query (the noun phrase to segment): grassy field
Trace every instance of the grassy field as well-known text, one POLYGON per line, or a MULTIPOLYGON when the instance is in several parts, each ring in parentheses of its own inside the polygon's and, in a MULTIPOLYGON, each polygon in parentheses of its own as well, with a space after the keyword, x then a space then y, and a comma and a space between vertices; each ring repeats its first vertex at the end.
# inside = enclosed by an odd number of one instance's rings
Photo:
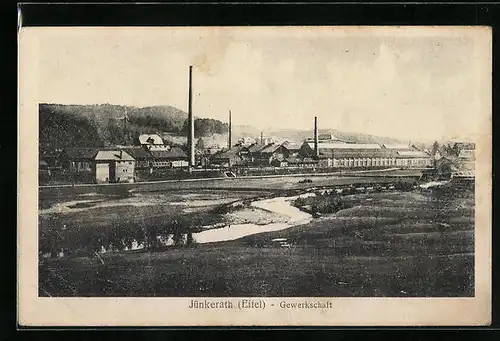
POLYGON ((207 191, 201 191, 193 192, 142 192, 133 194, 116 192, 103 194, 91 193, 46 199, 42 201, 39 211, 39 249, 41 254, 59 252, 62 248, 72 253, 92 253, 112 244, 118 247, 125 241, 129 248, 133 240, 142 241, 150 234, 153 239, 164 232, 168 234, 173 232, 174 226, 174 221, 179 221, 179 233, 196 232, 196 228, 220 222, 224 219, 224 206, 243 199, 251 199, 268 194, 262 191, 255 192, 207 191))
POLYGON ((174 247, 158 252, 133 251, 103 255, 101 260, 90 257, 78 257, 46 261, 39 269, 39 291, 40 296, 235 296, 323 296, 346 297, 431 297, 474 296, 474 199, 471 193, 449 195, 412 192, 385 192, 343 196, 347 209, 314 220, 308 224, 280 231, 252 235, 235 241, 174 247), (285 249, 272 240, 276 238, 286 238, 291 246, 285 249))

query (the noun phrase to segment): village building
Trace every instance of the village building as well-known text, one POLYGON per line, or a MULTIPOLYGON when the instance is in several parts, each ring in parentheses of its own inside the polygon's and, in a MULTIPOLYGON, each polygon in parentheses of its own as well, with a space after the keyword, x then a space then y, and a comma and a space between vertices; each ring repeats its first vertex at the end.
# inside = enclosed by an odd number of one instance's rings
POLYGON ((288 157, 297 157, 299 154, 301 146, 300 144, 293 142, 285 141, 283 145, 285 146, 288 151, 288 157))
POLYGON ((51 175, 51 171, 49 165, 46 161, 42 160, 39 160, 38 173, 40 176, 49 175, 49 176, 51 175))
POLYGON ((134 158, 126 152, 122 150, 99 150, 94 158, 93 170, 95 175, 95 179, 97 183, 114 182, 118 183, 123 182, 131 183, 134 182, 135 162, 134 158))
POLYGON ((447 157, 441 157, 440 159, 436 161, 434 169, 435 174, 439 180, 452 178, 451 177, 452 173, 453 173, 459 170, 459 166, 451 159, 447 157))
POLYGON ((430 154, 420 150, 418 150, 413 146, 405 144, 383 144, 382 148, 395 152, 396 164, 397 167, 410 168, 424 168, 431 167, 433 164, 432 156, 430 154))
POLYGON ((44 161, 47 165, 48 169, 56 170, 57 169, 59 170, 63 168, 63 166, 61 162, 61 156, 64 150, 60 149, 56 149, 54 150, 44 150, 39 152, 39 159, 44 161))
POLYGON ((343 148, 333 151, 332 164, 333 167, 346 168, 365 168, 388 167, 394 166, 396 162, 393 152, 382 149, 369 149, 353 148, 351 149, 343 148))
POLYGON ((259 152, 267 146, 267 144, 264 144, 256 143, 248 147, 248 152, 251 162, 253 163, 256 158, 258 158, 259 152))
POLYGON ((221 167, 225 167, 227 168, 235 166, 247 165, 251 158, 249 148, 239 145, 237 146, 233 146, 231 149, 227 150, 220 151, 212 156, 211 160, 211 164, 221 167))
POLYGON ((166 149, 158 148, 153 148, 149 150, 152 158, 152 164, 154 168, 181 168, 188 167, 188 156, 181 148, 177 147, 174 147, 166 149))
POLYGON ((441 153, 442 157, 436 161, 436 169, 444 167, 442 165, 447 160, 453 163, 452 172, 452 177, 469 178, 475 178, 475 144, 468 142, 455 142, 452 147, 453 148, 447 150, 443 147, 441 153), (446 159, 443 162, 442 159, 446 159))
POLYGON ((475 143, 469 143, 459 142, 454 145, 453 149, 458 150, 458 156, 457 158, 461 168, 465 171, 471 173, 475 171, 475 143))
POLYGON ((274 144, 269 144, 263 148, 259 149, 258 151, 254 153, 252 159, 253 159, 253 163, 262 166, 277 165, 281 166, 286 164, 285 159, 289 157, 289 153, 287 148, 282 144, 276 144, 272 143, 274 144))
POLYGON ((302 158, 295 156, 291 156, 286 159, 287 167, 292 168, 311 168, 318 167, 318 160, 308 157, 302 158))
POLYGON ((140 134, 137 140, 137 143, 142 146, 151 145, 163 145, 164 143, 162 137, 161 137, 157 134, 140 134))
POLYGON ((70 147, 65 149, 64 149, 60 155, 60 162, 63 169, 70 172, 87 173, 92 174, 94 159, 100 148, 94 147, 70 147))
POLYGON ((422 151, 414 150, 397 150, 396 153, 396 166, 400 167, 409 168, 423 168, 432 167, 433 163, 432 157, 428 154, 422 151))
POLYGON ((304 158, 306 157, 318 159, 318 167, 351 168, 386 167, 396 165, 395 153, 391 150, 383 149, 379 144, 366 144, 344 143, 332 142, 334 143, 318 143, 318 155, 315 155, 315 148, 314 143, 307 141, 301 146, 299 154, 304 158))
POLYGON ((125 151, 131 156, 135 159, 135 169, 147 169, 153 167, 153 159, 151 154, 148 150, 141 147, 126 147, 122 149, 125 151))

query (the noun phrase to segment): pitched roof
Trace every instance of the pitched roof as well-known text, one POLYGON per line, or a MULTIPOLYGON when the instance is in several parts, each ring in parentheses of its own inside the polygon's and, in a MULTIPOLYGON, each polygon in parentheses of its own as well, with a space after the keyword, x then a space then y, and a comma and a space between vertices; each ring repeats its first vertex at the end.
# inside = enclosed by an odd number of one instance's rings
POLYGON ((251 153, 255 153, 260 151, 268 145, 263 145, 256 143, 248 147, 249 152, 251 153))
POLYGON ((102 161, 134 161, 135 159, 130 155, 126 152, 122 150, 99 150, 95 156, 95 160, 102 161))
POLYGON ((387 149, 408 150, 412 150, 413 148, 408 145, 404 144, 384 144, 381 146, 387 149))
POLYGON ((233 157, 238 157, 238 153, 243 149, 246 147, 238 146, 234 146, 234 147, 228 150, 223 150, 215 154, 214 155, 214 159, 225 159, 233 157))
POLYGON ((268 145, 264 148, 260 150, 260 153, 273 153, 281 147, 283 146, 280 144, 271 144, 269 145, 268 145))
POLYGON ((125 148, 122 150, 124 150, 135 159, 150 159, 152 158, 151 154, 147 151, 140 147, 133 147, 129 148, 125 148))
POLYGON ((380 149, 361 149, 358 148, 354 149, 336 149, 325 151, 320 150, 320 157, 346 158, 387 158, 395 156, 394 152, 390 150, 380 149))
POLYGON ((408 151, 403 151, 399 150, 398 152, 397 150, 397 156, 401 157, 410 158, 424 158, 429 157, 429 155, 421 151, 414 150, 408 151))
POLYGON ((176 159, 179 158, 187 158, 188 156, 181 148, 177 147, 172 147, 169 151, 165 150, 151 151, 150 152, 153 158, 176 159))
POLYGON ((140 144, 163 144, 163 141, 161 137, 157 134, 142 134, 139 136, 139 140, 140 144))
MULTIPOLYGON (((318 150, 325 149, 381 149, 381 146, 377 144, 367 144, 345 143, 335 143, 322 142, 318 143, 318 150)), ((312 150, 313 148, 314 150, 314 143, 312 142, 306 142, 312 150)))
POLYGON ((296 151, 300 150, 301 146, 300 144, 293 142, 288 142, 284 143, 284 145, 288 150, 292 151, 296 151))

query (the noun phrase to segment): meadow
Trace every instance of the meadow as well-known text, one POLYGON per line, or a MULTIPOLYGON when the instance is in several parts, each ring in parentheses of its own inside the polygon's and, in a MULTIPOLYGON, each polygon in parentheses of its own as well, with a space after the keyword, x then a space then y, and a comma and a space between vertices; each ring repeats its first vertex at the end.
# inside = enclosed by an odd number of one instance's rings
POLYGON ((345 195, 343 199, 347 208, 325 215, 306 224, 279 231, 256 234, 232 241, 212 243, 173 246, 157 251, 134 251, 105 253, 101 257, 83 256, 47 260, 39 269, 39 296, 183 297, 224 296, 319 296, 344 297, 469 297, 474 295, 474 192, 452 193, 421 193, 417 191, 403 192, 399 191, 345 195), (289 247, 276 242, 277 237, 286 240, 289 247))

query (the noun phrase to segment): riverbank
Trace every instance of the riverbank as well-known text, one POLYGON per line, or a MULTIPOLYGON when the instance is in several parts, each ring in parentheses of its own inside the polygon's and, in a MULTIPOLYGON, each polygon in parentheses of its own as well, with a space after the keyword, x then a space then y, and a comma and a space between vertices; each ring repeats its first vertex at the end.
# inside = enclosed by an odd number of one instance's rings
POLYGON ((474 193, 451 195, 428 192, 411 191, 350 194, 343 197, 349 208, 288 228, 215 243, 173 247, 157 252, 132 252, 102 254, 102 262, 94 257, 78 257, 49 260, 40 269, 40 296, 127 296, 136 297, 159 296, 279 296, 380 297, 433 297, 474 296, 474 193))
MULTIPOLYGON (((151 192, 132 190, 111 191, 104 193, 71 193, 67 196, 56 196, 45 198, 40 202, 39 217, 40 251, 44 258, 53 257, 57 255, 90 254, 97 252, 120 251, 141 248, 157 250, 162 247, 181 243, 206 243, 237 239, 250 234, 279 230, 297 225, 297 221, 310 219, 311 212, 302 212, 292 204, 296 195, 320 188, 334 188, 345 192, 372 187, 360 185, 366 182, 367 178, 357 179, 342 178, 334 180, 335 185, 330 181, 323 182, 323 186, 318 186, 321 182, 316 179, 309 183, 280 181, 278 188, 259 188, 259 190, 235 191, 221 190, 215 191, 199 190, 195 192, 189 191, 155 191, 151 192), (358 186, 351 185, 355 179, 358 186)), ((384 186, 383 188, 394 188, 394 186, 384 186)))

